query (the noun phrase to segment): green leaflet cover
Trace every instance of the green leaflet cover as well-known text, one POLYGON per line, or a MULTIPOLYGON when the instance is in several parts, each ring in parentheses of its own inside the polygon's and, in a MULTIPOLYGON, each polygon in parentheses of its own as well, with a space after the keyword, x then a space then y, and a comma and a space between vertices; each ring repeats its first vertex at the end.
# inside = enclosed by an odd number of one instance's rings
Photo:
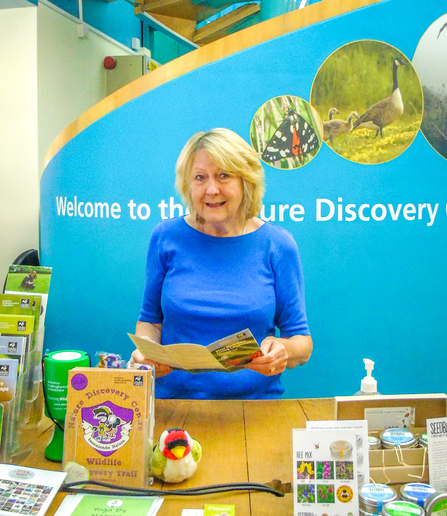
POLYGON ((158 511, 163 501, 163 498, 155 497, 143 497, 129 496, 115 497, 104 495, 77 494, 75 495, 67 495, 54 516, 103 516, 105 513, 108 516, 154 516, 158 511))
POLYGON ((0 314, 0 334, 24 335, 28 335, 32 334, 34 330, 35 320, 34 315, 0 314))
POLYGON ((50 284, 52 268, 50 267, 19 265, 10 265, 4 290, 6 294, 38 294, 41 299, 41 304, 40 317, 36 325, 36 329, 42 328, 45 324, 46 309, 50 284))
POLYGON ((23 294, 0 294, 0 313, 4 314, 35 315, 35 329, 39 328, 39 322, 41 307, 41 295, 23 294))

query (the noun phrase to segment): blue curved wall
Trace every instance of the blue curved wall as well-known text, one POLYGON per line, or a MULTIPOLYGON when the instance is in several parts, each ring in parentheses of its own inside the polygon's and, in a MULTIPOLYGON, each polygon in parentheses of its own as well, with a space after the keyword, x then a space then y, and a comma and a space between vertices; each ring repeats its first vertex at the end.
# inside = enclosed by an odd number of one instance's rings
MULTIPOLYGON (((147 244, 152 229, 161 217, 160 202, 173 205, 172 215, 179 215, 179 198, 174 189, 174 163, 182 147, 193 132, 226 126, 250 141, 249 130, 253 115, 264 102, 279 95, 296 95, 309 101, 312 84, 319 67, 332 52, 348 42, 365 39, 379 40, 396 47, 411 60, 422 34, 447 10, 436 0, 389 0, 292 33, 254 47, 188 73, 133 100, 94 123, 66 144, 48 164, 41 181, 41 258, 43 265, 54 267, 47 316, 46 347, 53 349, 84 349, 93 355, 97 351, 120 352, 127 360, 133 346, 125 333, 134 331, 141 299, 147 244), (61 200, 74 203, 106 203, 116 209, 107 217, 85 216, 85 204, 77 214, 62 213, 61 200)), ((447 164, 419 132, 411 146, 396 159, 377 165, 362 165, 345 160, 324 144, 315 158, 307 165, 296 170, 277 170, 265 164, 267 190, 264 202, 267 207, 298 204, 306 208, 303 221, 293 221, 287 213, 281 224, 292 232, 299 246, 305 274, 308 317, 314 341, 314 353, 308 364, 282 375, 287 397, 315 397, 351 394, 358 390, 363 373, 363 357, 376 361, 375 375, 382 393, 445 392, 443 364, 447 361, 445 302, 447 283, 445 271, 446 238, 447 164), (337 209, 338 204, 440 204, 434 221, 430 226, 428 218, 369 220, 317 220, 317 199, 329 199, 337 209)))

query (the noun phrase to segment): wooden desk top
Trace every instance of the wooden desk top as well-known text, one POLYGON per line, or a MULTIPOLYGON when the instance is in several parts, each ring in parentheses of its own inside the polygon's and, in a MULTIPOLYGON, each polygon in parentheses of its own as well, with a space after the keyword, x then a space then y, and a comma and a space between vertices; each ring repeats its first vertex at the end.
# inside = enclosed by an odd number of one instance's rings
MULTIPOLYGON (((277 478, 284 483, 292 482, 292 428, 305 428, 306 420, 334 420, 334 399, 321 399, 248 401, 156 400, 154 440, 156 441, 163 430, 174 426, 183 427, 196 439, 200 441, 203 449, 203 456, 193 477, 180 484, 164 484, 157 480, 152 487, 165 490, 194 487, 225 483, 246 482, 267 483, 277 478)), ((285 516, 293 514, 293 494, 287 494, 281 499, 267 493, 255 492, 230 492, 213 495, 182 497, 166 497, 158 514, 162 516, 180 516, 183 508, 201 509, 205 503, 218 504, 236 504, 236 516, 285 516)), ((45 469, 60 470, 61 464, 48 461, 44 456, 44 450, 52 435, 52 422, 45 418, 36 430, 30 431, 29 438, 34 451, 21 463, 26 466, 45 469)), ((46 515, 53 516, 65 495, 59 492, 46 515)))

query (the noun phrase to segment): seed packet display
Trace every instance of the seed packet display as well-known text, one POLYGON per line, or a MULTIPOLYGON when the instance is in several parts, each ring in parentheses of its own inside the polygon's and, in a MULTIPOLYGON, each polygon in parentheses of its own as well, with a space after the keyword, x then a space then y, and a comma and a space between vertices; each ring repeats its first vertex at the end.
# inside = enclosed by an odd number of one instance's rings
POLYGON ((126 486, 147 487, 149 470, 148 466, 151 441, 152 437, 151 414, 153 410, 153 380, 152 371, 146 371, 126 369, 110 369, 77 367, 69 371, 67 403, 67 417, 65 422, 64 463, 75 462, 87 468, 91 479, 126 486))
POLYGON ((47 510, 65 478, 66 473, 28 468, 6 464, 0 464, 0 515, 8 515, 15 514, 24 515, 43 516, 47 510))
POLYGON ((298 516, 302 514, 317 516, 325 515, 330 516, 346 515, 350 513, 358 515, 358 485, 356 457, 356 432, 349 430, 329 430, 323 432, 319 430, 301 430, 293 429, 293 475, 294 497, 294 516, 298 516))

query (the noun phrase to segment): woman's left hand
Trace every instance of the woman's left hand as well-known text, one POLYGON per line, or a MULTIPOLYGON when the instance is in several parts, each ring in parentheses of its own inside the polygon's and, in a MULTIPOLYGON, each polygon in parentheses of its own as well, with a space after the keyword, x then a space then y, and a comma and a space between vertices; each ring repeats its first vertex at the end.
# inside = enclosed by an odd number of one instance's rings
POLYGON ((260 347, 265 355, 253 359, 246 367, 266 376, 273 376, 282 373, 286 368, 288 360, 288 354, 284 345, 280 340, 273 337, 267 337, 262 342, 260 347))

